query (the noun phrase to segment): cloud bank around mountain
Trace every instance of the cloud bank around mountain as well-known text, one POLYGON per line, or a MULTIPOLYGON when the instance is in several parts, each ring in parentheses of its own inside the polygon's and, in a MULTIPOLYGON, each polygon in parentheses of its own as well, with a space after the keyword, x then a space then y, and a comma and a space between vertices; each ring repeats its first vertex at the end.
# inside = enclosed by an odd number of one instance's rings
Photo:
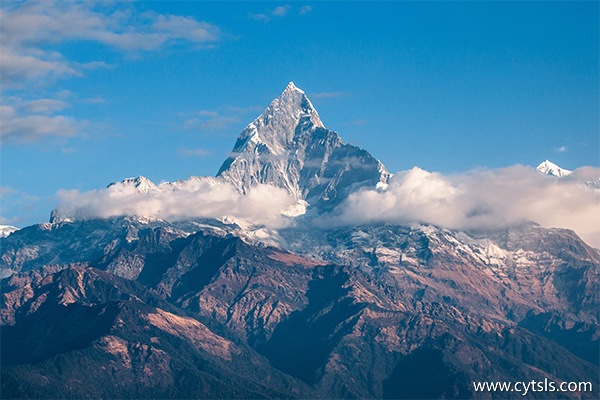
POLYGON ((233 218, 236 222, 273 227, 282 227, 290 222, 282 213, 294 206, 297 202, 283 189, 268 185, 257 185, 246 195, 240 195, 231 184, 221 182, 212 178, 193 178, 189 180, 172 183, 162 184, 157 187, 152 184, 141 191, 133 184, 120 182, 105 189, 82 192, 75 190, 62 190, 57 193, 59 204, 56 210, 58 215, 72 219, 105 218, 124 216, 134 216, 163 219, 170 221, 184 220, 190 218, 233 218))
MULTIPOLYGON (((462 174, 448 175, 426 171, 417 167, 394 174, 386 190, 362 190, 352 194, 329 214, 313 217, 312 222, 316 228, 327 228, 374 223, 406 224, 411 223, 426 223, 450 229, 465 230, 498 229, 532 221, 544 226, 572 229, 592 246, 600 247, 600 168, 582 167, 570 175, 560 178, 544 175, 527 166, 513 166, 504 169, 474 171, 462 174)), ((294 220, 284 216, 298 204, 286 190, 269 185, 257 185, 246 195, 239 194, 234 187, 215 178, 193 178, 189 180, 155 186, 150 182, 140 189, 131 182, 121 182, 104 189, 85 192, 74 190, 61 190, 57 195, 59 202, 57 210, 60 215, 73 219, 104 218, 129 215, 174 221, 189 218, 218 218, 229 217, 248 225, 263 225, 275 228, 287 227, 294 220)))
POLYGON ((600 190, 594 188, 600 181, 600 169, 588 167, 578 169, 570 176, 558 178, 541 174, 530 167, 518 165, 502 169, 474 171, 466 174, 450 175, 429 172, 416 167, 410 170, 400 172, 393 176, 386 191, 366 190, 352 194, 330 217, 318 219, 317 225, 323 227, 363 224, 378 222, 401 224, 414 222, 431 224, 451 229, 465 230, 502 228, 528 221, 534 221, 545 227, 571 228, 592 246, 600 247, 600 190))

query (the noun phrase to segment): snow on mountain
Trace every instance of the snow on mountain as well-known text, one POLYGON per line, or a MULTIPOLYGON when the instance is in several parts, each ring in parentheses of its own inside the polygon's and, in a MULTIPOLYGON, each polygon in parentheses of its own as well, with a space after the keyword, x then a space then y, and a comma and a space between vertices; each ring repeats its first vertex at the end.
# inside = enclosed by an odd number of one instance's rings
POLYGON ((113 188, 113 190, 124 188, 129 188, 133 187, 138 193, 142 194, 146 194, 153 191, 157 191, 158 187, 151 181, 147 178, 143 176, 141 176, 134 178, 127 178, 118 183, 112 183, 107 186, 107 188, 113 188))
MULTIPOLYGON (((539 164, 536 169, 541 173, 553 176, 560 177, 571 175, 574 172, 563 168, 562 168, 546 159, 545 161, 539 164)), ((583 180, 584 185, 591 189, 596 190, 600 190, 600 178, 593 179, 587 179, 583 180)))
POLYGON ((0 238, 3 238, 9 236, 11 233, 16 231, 20 229, 18 228, 13 226, 7 225, 0 225, 0 238))
MULTIPOLYGON (((337 133, 326 129, 305 93, 292 84, 240 135, 231 155, 217 175, 157 184, 142 176, 111 184, 103 190, 61 192, 63 217, 53 211, 53 223, 31 226, 0 240, 0 324, 2 328, 9 394, 44 393, 51 397, 102 395, 109 398, 129 395, 141 398, 173 395, 192 398, 264 397, 325 398, 415 398, 478 397, 469 388, 474 378, 491 381, 559 377, 566 380, 598 383, 598 307, 600 252, 584 243, 572 230, 546 228, 529 222, 489 229, 456 230, 414 221, 429 215, 490 215, 507 197, 521 209, 532 204, 514 201, 513 181, 524 176, 531 193, 550 187, 551 193, 577 191, 581 170, 569 179, 548 179, 529 168, 519 167, 460 181, 462 190, 478 188, 455 200, 447 195, 462 193, 448 178, 416 168, 391 180, 384 166, 366 151, 344 143, 337 133), (381 221, 370 216, 360 224, 354 216, 346 226, 316 226, 301 218, 297 224, 271 224, 273 216, 301 216, 309 207, 327 211, 359 189, 362 193, 369 200, 347 209, 362 217, 370 210, 387 213, 381 221), (129 386, 115 385, 115 371, 126 378, 129 386), (88 371, 101 372, 81 376, 82 361, 88 371), (182 377, 198 386, 178 384, 182 377), (71 338, 87 337, 82 345, 71 338), (76 382, 65 390, 64 381, 76 382)), ((559 177, 571 173, 545 160, 537 170, 559 177)), ((546 215, 552 202, 534 206, 546 215)), ((581 220, 596 215, 591 207, 581 220)), ((584 177, 598 177, 595 168, 584 177)))
POLYGON ((165 191, 176 191, 180 190, 187 191, 193 191, 198 189, 200 186, 206 186, 213 187, 223 182, 220 179, 212 177, 195 176, 191 176, 186 180, 179 180, 172 182, 162 182, 157 186, 158 190, 165 191))
POLYGON ((562 168, 548 160, 541 163, 536 167, 537 171, 541 172, 541 173, 553 176, 560 177, 571 175, 572 171, 562 168))
POLYGON ((321 212, 330 210, 354 192, 362 188, 385 189, 390 176, 383 164, 369 154, 366 150, 344 143, 337 133, 325 128, 317 112, 303 91, 290 83, 279 97, 272 101, 268 108, 242 131, 229 158, 222 165, 216 177, 191 177, 186 180, 156 184, 144 176, 129 178, 111 184, 103 190, 80 193, 76 191, 64 191, 60 193, 61 203, 51 216, 51 222, 62 222, 74 219, 131 215, 163 219, 205 217, 221 218, 226 216, 238 221, 258 216, 257 222, 267 215, 278 224, 283 223, 275 215, 292 218, 305 214, 308 208, 315 208, 321 212))
POLYGON ((218 178, 210 177, 190 176, 187 180, 182 180, 162 182, 157 185, 147 178, 143 176, 139 176, 134 178, 127 178, 119 182, 114 182, 108 185, 107 189, 112 192, 129 191, 133 188, 137 194, 142 195, 153 193, 180 191, 185 191, 192 192, 203 186, 214 187, 223 181, 218 178))
POLYGON ((352 192, 362 187, 374 187, 387 184, 390 175, 382 164, 363 149, 344 143, 336 132, 326 129, 313 105, 303 91, 290 83, 279 97, 275 99, 263 113, 246 127, 239 136, 229 157, 218 171, 217 176, 230 183, 242 193, 262 182, 286 189, 300 203, 304 201, 323 210, 332 208, 352 192))

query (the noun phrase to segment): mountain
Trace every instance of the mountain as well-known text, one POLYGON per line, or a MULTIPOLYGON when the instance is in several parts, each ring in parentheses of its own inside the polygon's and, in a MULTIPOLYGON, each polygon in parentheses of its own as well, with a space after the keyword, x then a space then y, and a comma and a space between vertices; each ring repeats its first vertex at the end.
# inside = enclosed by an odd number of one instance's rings
MULTIPOLYGON (((413 398, 417 396, 463 398, 474 396, 469 382, 485 378, 492 380, 582 380, 597 383, 598 363, 594 350, 598 348, 598 270, 600 254, 567 230, 546 230, 538 226, 526 226, 510 230, 467 235, 430 226, 363 226, 321 232, 313 237, 292 237, 312 234, 308 231, 281 232, 286 239, 302 247, 298 254, 279 248, 248 244, 236 236, 200 228, 192 235, 163 222, 148 226, 122 218, 109 227, 104 219, 62 223, 53 228, 53 235, 70 248, 81 235, 95 240, 94 251, 86 254, 78 250, 61 254, 61 263, 16 274, 2 280, 3 301, 0 305, 4 341, 16 350, 2 359, 8 390, 16 390, 9 382, 25 379, 29 394, 40 389, 33 376, 51 376, 54 383, 65 377, 85 380, 71 366, 80 358, 95 360, 89 367, 97 370, 110 361, 104 352, 109 335, 132 351, 140 346, 169 355, 173 369, 161 372, 162 394, 171 389, 168 382, 177 382, 178 360, 193 377, 202 361, 188 357, 204 350, 191 350, 190 344, 198 343, 194 319, 218 336, 263 360, 261 368, 272 375, 268 388, 274 393, 289 384, 290 390, 273 396, 344 398, 413 398), (84 327, 107 326, 74 334, 90 338, 73 348, 65 345, 47 354, 49 343, 56 343, 57 321, 78 319, 84 327), (185 326, 173 328, 183 339, 172 338, 168 323, 158 326, 165 332, 156 332, 146 316, 168 313, 185 318, 185 326), (111 301, 128 301, 127 309, 102 323, 100 311, 111 301), (65 317, 64 303, 72 308, 97 306, 84 316, 65 317), (147 337, 136 332, 148 323, 151 329, 147 337), (432 372, 439 377, 433 384, 428 379, 432 372)), ((221 392, 207 384, 213 397, 228 397, 232 378, 255 383, 258 377, 248 371, 248 365, 257 366, 240 354, 240 359, 222 359, 205 377, 222 383, 221 392)), ((134 362, 118 366, 141 389, 126 388, 132 396, 144 397, 156 389, 148 385, 146 376, 132 370, 134 362)), ((115 396, 114 380, 96 375, 93 392, 74 391, 79 396, 115 396)), ((50 241, 22 237, 18 240, 44 247, 50 241)), ((154 371, 159 362, 147 357, 149 365, 140 369, 154 371)), ((203 397, 198 388, 189 388, 188 397, 203 397)), ((51 393, 64 397, 66 388, 58 386, 51 393)), ((32 229, 25 229, 20 235, 39 235, 32 229)), ((81 343, 68 335, 69 342, 81 343)), ((38 259, 37 266, 48 264, 38 259)))
POLYGON ((536 167, 536 170, 544 174, 559 177, 570 175, 572 171, 564 169, 553 163, 548 160, 545 160, 536 167))
POLYGON ((217 176, 234 185, 241 193, 245 193, 254 186, 261 183, 271 184, 285 189, 300 202, 305 202, 322 210, 327 210, 338 204, 351 193, 365 186, 370 187, 387 184, 390 175, 382 164, 363 149, 344 143, 338 134, 325 128, 312 104, 304 92, 291 82, 280 96, 274 100, 265 111, 245 128, 239 136, 229 157, 219 169, 217 176))
POLYGON ((239 398, 280 398, 289 396, 314 397, 314 389, 274 369, 257 353, 244 344, 228 339, 226 331, 214 324, 211 328, 152 293, 144 286, 103 271, 77 266, 68 266, 54 274, 44 269, 28 275, 16 275, 1 282, 3 297, 1 336, 2 362, 1 378, 2 398, 194 398, 198 397, 239 398), (28 289, 23 291, 24 282, 28 289))
MULTIPOLYGON (((600 382, 599 337, 600 251, 587 245, 572 231, 524 223, 498 230, 458 231, 425 224, 377 224, 316 228, 306 216, 290 217, 292 223, 276 229, 239 224, 224 218, 189 218, 168 220, 131 215, 103 218, 56 212, 49 223, 25 227, 0 240, 0 278, 1 390, 5 398, 515 398, 512 392, 477 393, 471 384, 476 381, 511 382, 591 382, 595 392, 530 392, 527 397, 546 399, 595 399, 600 382)), ((389 175, 383 166, 366 151, 342 142, 338 134, 325 128, 305 93, 291 84, 242 134, 216 177, 192 177, 187 180, 155 184, 143 177, 125 179, 104 189, 107 199, 127 192, 129 201, 227 184, 229 195, 242 196, 260 183, 283 189, 317 219, 357 189, 374 187, 384 192, 389 175)))

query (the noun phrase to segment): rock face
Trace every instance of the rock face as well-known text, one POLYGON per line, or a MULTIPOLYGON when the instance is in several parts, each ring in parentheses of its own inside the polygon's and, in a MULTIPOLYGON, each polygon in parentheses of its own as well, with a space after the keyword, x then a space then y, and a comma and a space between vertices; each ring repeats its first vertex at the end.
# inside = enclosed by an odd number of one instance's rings
MULTIPOLYGON (((218 363, 203 379, 223 387, 187 388, 186 397, 241 397, 248 396, 351 398, 413 398, 417 396, 463 398, 475 396, 470 382, 478 380, 572 380, 598 383, 598 275, 600 255, 569 231, 527 226, 508 231, 471 234, 453 232, 429 226, 399 226, 380 225, 323 232, 312 239, 298 238, 312 254, 299 255, 279 248, 251 245, 232 235, 203 230, 187 235, 168 225, 136 230, 135 234, 109 240, 103 250, 84 262, 78 253, 69 254, 80 266, 67 263, 24 272, 2 280, 1 315, 3 343, 11 343, 3 358, 6 390, 20 397, 42 390, 33 377, 42 374, 54 382, 64 378, 74 360, 83 356, 96 362, 88 367, 101 370, 109 361, 106 351, 133 354, 141 348, 170 359, 144 358, 150 365, 141 368, 168 377, 158 383, 139 372, 129 371, 126 356, 119 367, 138 388, 130 396, 143 397, 172 390, 179 373, 196 377, 198 365, 218 363), (65 344, 51 336, 67 327, 54 326, 61 321, 81 328, 82 332, 67 334, 65 344), (11 383, 25 376, 27 392, 16 392, 11 383), (246 382, 246 389, 228 392, 239 378, 246 382), (131 308, 115 308, 112 315, 106 307, 113 301, 131 308), (185 343, 164 348, 156 345, 157 336, 161 343, 185 343), (255 387, 269 375, 268 386, 255 387), (161 332, 141 336, 145 329, 161 332), (60 373, 48 367, 58 364, 60 373), (200 355, 190 360, 189 352, 200 355), (432 385, 431 373, 438 377, 432 385)), ((103 383, 91 392, 74 391, 80 397, 115 397, 114 380, 93 377, 103 383)), ((79 234, 70 223, 62 223, 60 235, 79 234)), ((58 386, 51 393, 65 397, 65 388, 58 386)), ((87 380, 72 369, 70 379, 87 380)), ((288 238, 300 232, 283 232, 288 238)))
POLYGON ((317 112, 303 91, 290 82, 285 90, 260 116, 247 126, 237 139, 230 157, 225 161, 219 170, 217 176, 234 185, 243 194, 250 188, 260 183, 272 184, 285 189, 299 201, 305 201, 323 210, 330 209, 354 191, 366 186, 374 187, 378 184, 386 184, 390 175, 382 164, 366 151, 343 142, 338 134, 325 128, 317 112))
MULTIPOLYGON (((514 392, 477 393, 472 381, 528 382, 532 380, 591 382, 596 392, 567 393, 530 392, 528 398, 598 398, 600 363, 599 358, 600 252, 584 243, 572 230, 543 228, 532 223, 497 231, 458 232, 427 225, 368 225, 316 230, 300 216, 295 225, 278 231, 264 231, 259 242, 242 226, 211 219, 195 219, 173 222, 137 217, 71 220, 57 216, 49 223, 23 228, 0 240, 0 331, 2 396, 9 398, 514 398, 514 392)), ((388 175, 382 165, 365 151, 343 143, 337 134, 326 129, 304 93, 291 84, 239 137, 231 157, 224 163, 217 178, 191 178, 185 181, 155 185, 142 177, 111 185, 114 190, 130 190, 141 196, 156 192, 181 190, 185 185, 229 182, 242 193, 261 182, 287 189, 302 204, 323 214, 357 188, 378 186, 384 191, 388 175)))

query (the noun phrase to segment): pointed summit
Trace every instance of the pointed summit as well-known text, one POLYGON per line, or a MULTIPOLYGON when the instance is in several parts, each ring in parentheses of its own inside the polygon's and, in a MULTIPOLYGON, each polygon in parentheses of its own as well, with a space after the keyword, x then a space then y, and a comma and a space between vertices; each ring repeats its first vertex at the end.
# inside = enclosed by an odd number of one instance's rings
POLYGON ((284 92, 293 91, 297 91, 303 94, 304 94, 304 91, 296 86, 295 86, 294 82, 289 82, 284 91, 284 92))
POLYGON ((107 188, 110 188, 122 190, 124 188, 135 188, 135 191, 140 194, 146 194, 152 191, 159 191, 160 189, 151 181, 147 178, 143 176, 139 176, 134 178, 127 178, 118 183, 114 182, 108 185, 107 188))
POLYGON ((273 100, 269 106, 261 116, 273 119, 290 119, 294 121, 298 120, 298 123, 311 123, 318 127, 324 127, 316 110, 306 95, 304 91, 299 88, 291 81, 283 91, 280 96, 273 100))
POLYGON ((559 177, 570 175, 572 171, 564 169, 555 164, 548 160, 545 160, 536 167, 536 170, 544 174, 559 177))
POLYGON ((220 168, 217 176, 230 183, 244 194, 252 187, 258 184, 269 184, 286 189, 301 204, 312 204, 322 210, 332 207, 341 201, 352 191, 362 187, 374 187, 379 183, 387 183, 389 174, 383 165, 366 151, 345 143, 336 132, 326 129, 321 121, 318 113, 304 92, 290 82, 280 96, 273 100, 264 112, 244 129, 239 136, 229 157, 220 168))
MULTIPOLYGON (((275 155, 285 154, 298 138, 296 136, 301 132, 306 132, 319 128, 325 128, 315 108, 303 91, 290 82, 280 96, 274 99, 264 112, 246 127, 239 136, 232 153, 237 154, 250 147, 254 148, 258 145, 263 150, 275 155)), ((228 161, 234 161, 230 157, 222 166, 219 171, 218 176, 229 166, 228 161)))

